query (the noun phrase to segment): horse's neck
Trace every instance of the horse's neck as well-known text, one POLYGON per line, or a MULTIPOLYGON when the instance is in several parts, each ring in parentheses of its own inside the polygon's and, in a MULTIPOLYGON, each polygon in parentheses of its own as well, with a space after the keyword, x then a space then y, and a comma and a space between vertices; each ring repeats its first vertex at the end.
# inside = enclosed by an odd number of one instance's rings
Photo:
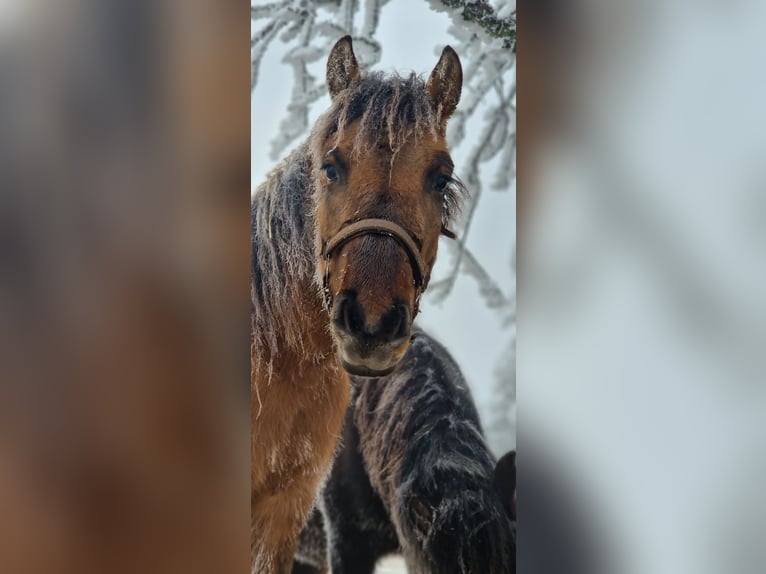
POLYGON ((314 221, 310 182, 311 165, 305 143, 292 153, 269 177, 265 184, 259 187, 253 199, 253 288, 252 292, 254 311, 253 322, 256 350, 264 356, 283 355, 290 349, 309 359, 329 355, 332 351, 332 342, 328 333, 328 317, 314 277, 314 221))

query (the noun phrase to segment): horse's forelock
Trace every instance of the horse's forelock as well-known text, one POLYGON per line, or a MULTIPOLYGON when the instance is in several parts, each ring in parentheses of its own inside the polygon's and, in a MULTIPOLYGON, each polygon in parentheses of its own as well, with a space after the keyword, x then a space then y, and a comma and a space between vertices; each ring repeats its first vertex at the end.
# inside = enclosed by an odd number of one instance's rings
MULTIPOLYGON (((344 136, 345 129, 355 122, 360 121, 353 144, 354 153, 358 156, 362 151, 368 151, 384 142, 392 153, 392 165, 400 149, 412 136, 417 140, 428 135, 437 136, 441 127, 434 105, 427 93, 424 80, 414 73, 406 77, 373 72, 365 75, 336 96, 332 107, 318 123, 312 137, 315 156, 320 162, 322 150, 327 141, 333 138, 336 146, 344 136)), ((449 226, 459 212, 462 202, 468 194, 466 188, 458 178, 454 178, 444 197, 442 224, 449 226)))
POLYGON ((323 139, 334 136, 340 141, 346 128, 353 123, 359 121, 354 147, 358 151, 369 149, 385 141, 394 152, 398 151, 413 134, 417 139, 427 134, 437 135, 439 126, 433 105, 426 92, 423 80, 414 73, 407 77, 392 75, 386 76, 381 73, 368 73, 359 80, 353 83, 335 98, 333 107, 327 115, 323 139))

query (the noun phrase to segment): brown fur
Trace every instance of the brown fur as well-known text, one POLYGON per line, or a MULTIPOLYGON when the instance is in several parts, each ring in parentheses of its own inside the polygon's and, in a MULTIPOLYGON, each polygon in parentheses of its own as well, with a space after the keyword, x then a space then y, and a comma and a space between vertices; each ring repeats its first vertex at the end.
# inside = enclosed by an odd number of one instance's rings
MULTIPOLYGON (((460 64, 454 52, 447 48, 433 74, 441 80, 430 89, 414 75, 407 79, 377 75, 361 76, 348 37, 337 42, 328 60, 328 82, 333 100, 332 108, 319 120, 309 141, 300 147, 257 189, 253 202, 253 328, 251 392, 252 424, 251 517, 252 569, 260 574, 290 572, 297 538, 332 459, 348 401, 350 380, 337 359, 343 340, 332 323, 321 291, 322 279, 328 270, 330 294, 334 300, 344 289, 357 291, 367 324, 374 324, 395 304, 410 306, 409 330, 414 313, 415 289, 408 257, 393 239, 379 235, 354 238, 338 250, 327 270, 321 257, 322 246, 347 223, 365 218, 384 218, 399 224, 420 242, 422 255, 429 268, 434 264, 441 225, 448 219, 461 187, 452 179, 448 188, 433 190, 437 176, 452 177, 444 135, 445 124, 461 87, 453 84, 460 64), (340 176, 331 182, 326 168, 331 161, 340 176)), ((407 340, 392 351, 392 363, 397 362, 408 346, 407 340)))
MULTIPOLYGON (((316 294, 312 305, 304 305, 308 323, 317 326, 305 335, 305 350, 314 353, 315 361, 306 361, 304 355, 283 345, 283 351, 271 362, 271 371, 256 371, 251 402, 253 417, 251 516, 253 548, 253 572, 284 572, 291 568, 296 533, 301 528, 335 448, 349 392, 348 378, 338 365, 332 349, 332 341, 326 330, 326 314, 316 294)), ((310 294, 316 291, 309 285, 305 285, 310 294)))

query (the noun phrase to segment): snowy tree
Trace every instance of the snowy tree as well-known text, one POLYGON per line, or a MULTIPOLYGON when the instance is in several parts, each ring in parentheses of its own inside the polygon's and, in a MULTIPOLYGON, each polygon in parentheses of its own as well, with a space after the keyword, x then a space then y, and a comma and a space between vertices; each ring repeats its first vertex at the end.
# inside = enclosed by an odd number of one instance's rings
MULTIPOLYGON (((446 14, 451 22, 448 32, 463 64, 464 86, 459 108, 449 125, 448 138, 451 149, 461 157, 458 172, 471 194, 457 229, 458 241, 447 243, 449 265, 446 271, 433 280, 427 295, 432 301, 444 301, 452 294, 459 275, 475 280, 484 303, 495 315, 509 341, 505 351, 498 357, 492 407, 482 413, 491 443, 497 453, 512 447, 515 421, 515 257, 512 262, 511 285, 505 285, 494 278, 467 245, 485 189, 500 193, 515 191, 516 149, 516 8, 514 0, 421 0, 433 11, 446 14)), ((283 62, 292 68, 292 91, 276 137, 271 142, 270 161, 278 160, 307 133, 311 125, 312 107, 326 96, 322 64, 333 43, 342 35, 352 35, 356 55, 363 70, 377 65, 386 46, 381 45, 379 25, 382 11, 391 0, 281 0, 270 2, 254 0, 251 6, 251 89, 258 87, 263 57, 278 44, 284 52, 283 62)))

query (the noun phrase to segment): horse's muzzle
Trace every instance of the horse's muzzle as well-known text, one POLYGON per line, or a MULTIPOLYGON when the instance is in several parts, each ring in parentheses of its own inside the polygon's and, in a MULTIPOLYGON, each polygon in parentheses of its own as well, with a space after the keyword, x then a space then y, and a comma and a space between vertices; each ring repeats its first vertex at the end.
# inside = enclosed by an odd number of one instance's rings
POLYGON ((364 310, 353 292, 342 292, 335 301, 332 325, 338 344, 341 361, 344 367, 350 374, 369 377, 384 376, 393 370, 406 349, 410 336, 412 321, 412 314, 408 305, 402 304, 394 305, 380 317, 376 324, 369 325, 364 310))

